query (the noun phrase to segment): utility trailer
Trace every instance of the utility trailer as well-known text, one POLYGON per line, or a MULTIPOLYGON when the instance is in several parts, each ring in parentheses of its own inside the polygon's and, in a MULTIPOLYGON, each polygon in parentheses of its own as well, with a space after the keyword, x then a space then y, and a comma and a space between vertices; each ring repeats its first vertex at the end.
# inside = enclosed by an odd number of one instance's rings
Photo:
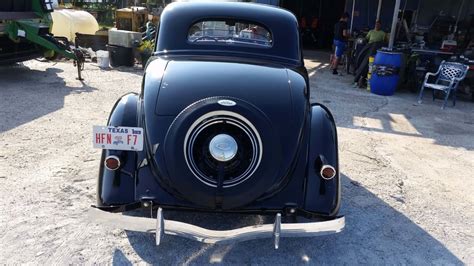
POLYGON ((81 79, 81 69, 84 61, 81 53, 77 50, 71 48, 66 38, 56 37, 51 34, 52 21, 51 14, 54 4, 52 0, 0 0, 0 64, 9 64, 28 60, 44 56, 51 57, 58 54, 73 60, 77 66, 78 70, 79 79, 81 79))

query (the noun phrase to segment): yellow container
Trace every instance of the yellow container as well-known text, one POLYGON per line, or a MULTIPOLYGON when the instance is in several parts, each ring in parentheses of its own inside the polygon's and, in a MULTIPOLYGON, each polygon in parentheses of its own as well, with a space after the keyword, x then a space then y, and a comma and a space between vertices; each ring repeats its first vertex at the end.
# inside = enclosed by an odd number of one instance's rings
POLYGON ((371 56, 369 58, 368 72, 367 77, 367 90, 370 91, 370 80, 371 78, 373 65, 375 57, 371 56))

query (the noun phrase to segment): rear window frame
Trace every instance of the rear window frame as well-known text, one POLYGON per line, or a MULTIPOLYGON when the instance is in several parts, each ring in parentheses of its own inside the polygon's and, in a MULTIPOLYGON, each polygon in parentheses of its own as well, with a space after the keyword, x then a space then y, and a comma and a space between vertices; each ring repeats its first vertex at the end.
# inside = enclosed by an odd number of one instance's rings
POLYGON ((212 17, 208 17, 206 18, 202 18, 191 23, 187 31, 186 36, 186 40, 189 45, 194 45, 199 46, 210 45, 220 47, 236 46, 243 47, 259 49, 273 49, 275 41, 274 34, 271 28, 262 23, 254 21, 244 19, 234 18, 212 17), (190 41, 189 37, 190 37, 189 33, 192 27, 199 23, 206 22, 226 21, 228 20, 234 20, 235 23, 250 24, 262 27, 270 34, 271 38, 271 45, 257 45, 249 43, 250 44, 235 43, 229 44, 225 43, 213 42, 194 42, 190 41))

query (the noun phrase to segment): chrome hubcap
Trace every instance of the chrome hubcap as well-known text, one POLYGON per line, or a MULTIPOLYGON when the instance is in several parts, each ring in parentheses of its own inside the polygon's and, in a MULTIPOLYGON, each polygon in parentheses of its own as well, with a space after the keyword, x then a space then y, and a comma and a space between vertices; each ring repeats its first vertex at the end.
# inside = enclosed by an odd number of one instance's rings
POLYGON ((210 153, 214 159, 218 161, 225 162, 229 161, 233 159, 237 153, 238 147, 237 143, 234 138, 229 135, 225 134, 219 134, 212 139, 209 144, 209 149, 210 153))
POLYGON ((241 115, 232 112, 222 111, 214 111, 206 114, 202 116, 189 128, 184 141, 184 152, 186 163, 194 176, 206 185, 216 188, 220 185, 224 188, 229 188, 240 184, 250 178, 258 168, 261 161, 263 148, 259 134, 251 122, 241 115))

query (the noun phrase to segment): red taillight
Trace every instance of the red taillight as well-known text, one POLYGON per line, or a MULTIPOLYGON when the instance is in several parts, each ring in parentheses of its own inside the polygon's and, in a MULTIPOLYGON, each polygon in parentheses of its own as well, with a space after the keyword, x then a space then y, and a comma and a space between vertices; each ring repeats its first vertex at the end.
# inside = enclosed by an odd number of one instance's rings
POLYGON ((336 176, 336 171, 334 167, 330 165, 323 165, 321 168, 320 173, 321 177, 326 180, 330 180, 336 176))
POLYGON ((115 171, 116 170, 120 167, 120 159, 116 156, 112 155, 107 157, 106 158, 104 162, 105 167, 109 170, 115 171))

